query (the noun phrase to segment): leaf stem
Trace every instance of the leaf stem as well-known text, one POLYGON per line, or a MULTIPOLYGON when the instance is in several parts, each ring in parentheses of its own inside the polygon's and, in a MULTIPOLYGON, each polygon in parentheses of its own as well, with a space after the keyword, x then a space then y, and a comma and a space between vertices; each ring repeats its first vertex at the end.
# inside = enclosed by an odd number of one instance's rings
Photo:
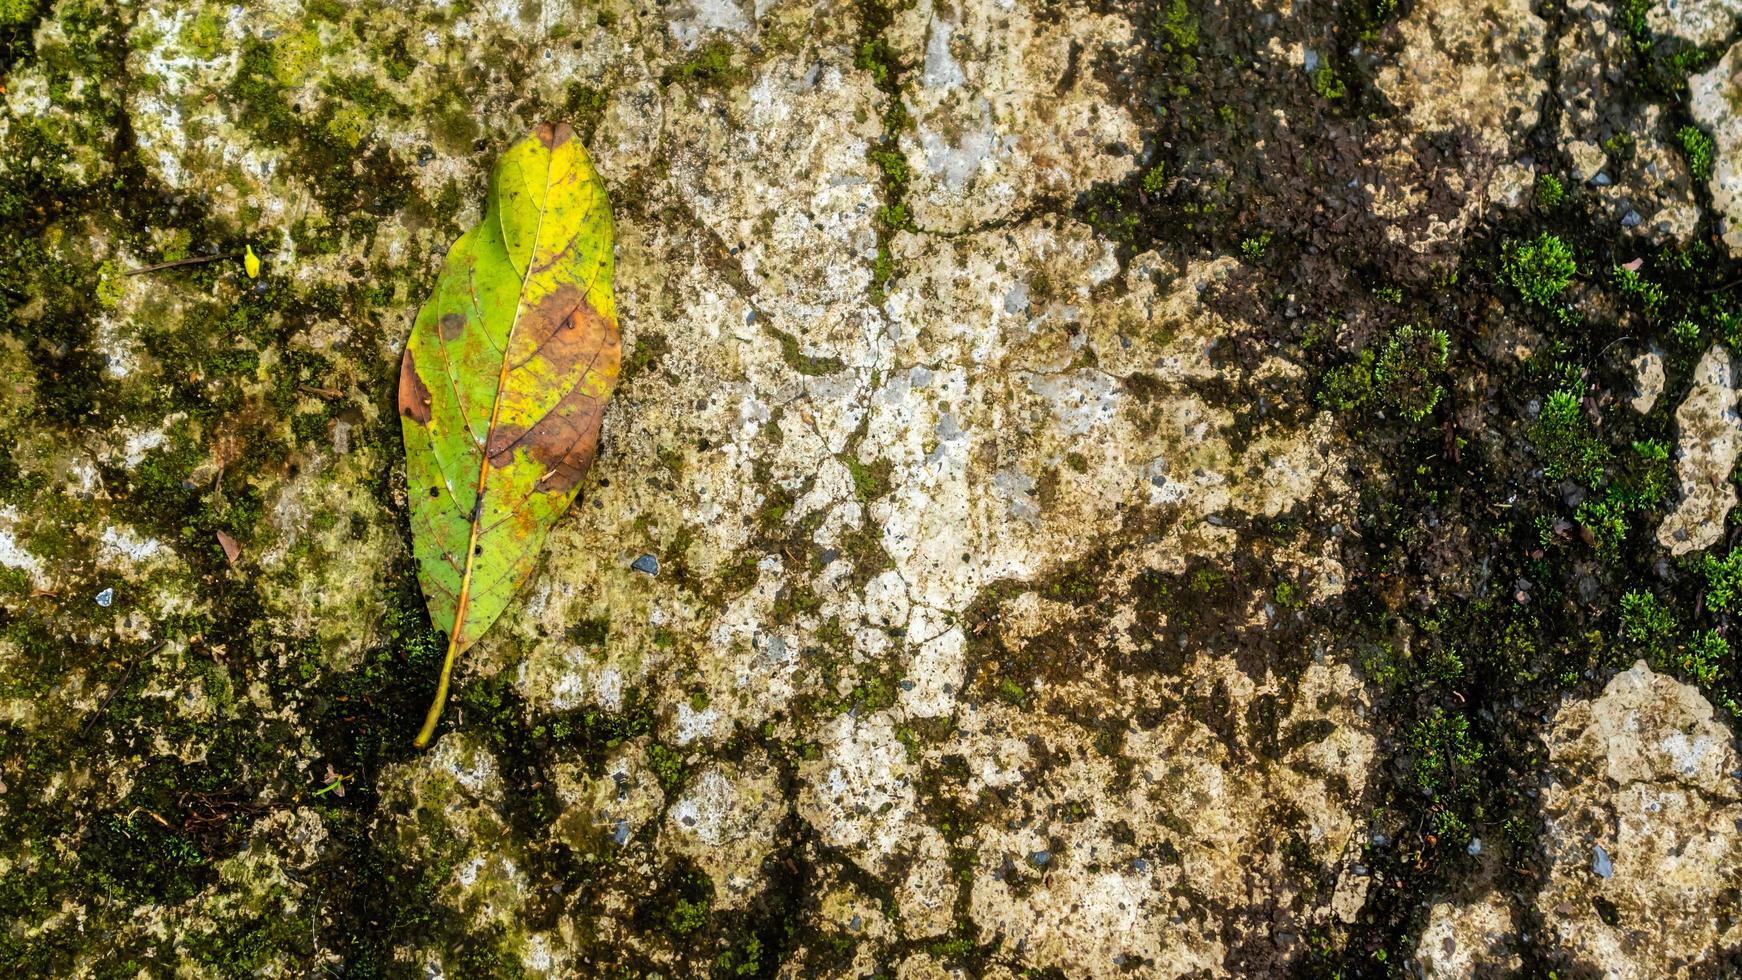
POLYGON ((459 631, 456 627, 451 635, 438 683, 437 690, 421 730, 414 740, 414 746, 420 749, 424 748, 432 738, 448 697, 451 674, 456 660, 459 631))

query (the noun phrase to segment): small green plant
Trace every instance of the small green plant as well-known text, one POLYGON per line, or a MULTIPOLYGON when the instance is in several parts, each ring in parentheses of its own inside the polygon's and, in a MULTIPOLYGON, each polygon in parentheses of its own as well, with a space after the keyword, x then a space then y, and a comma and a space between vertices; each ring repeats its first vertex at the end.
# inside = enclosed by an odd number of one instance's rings
POLYGON ((1505 246, 1502 262, 1502 274, 1507 283, 1513 286, 1529 302, 1546 308, 1555 305, 1577 272, 1577 264, 1569 246, 1556 235, 1545 232, 1530 240, 1513 240, 1505 246))
POLYGON ((1665 292, 1661 286, 1642 277, 1637 271, 1616 264, 1613 269, 1613 277, 1617 287, 1623 295, 1639 303, 1648 317, 1656 317, 1661 311, 1667 299, 1665 292))
POLYGON ((1583 408, 1583 398, 1574 388, 1562 388, 1548 395, 1528 436, 1542 461, 1545 475, 1552 479, 1571 479, 1592 487, 1600 482, 1612 457, 1608 448, 1595 435, 1583 408))
POLYGON ((1692 176, 1697 180, 1704 181, 1709 180, 1712 176, 1716 159, 1716 147, 1711 137, 1695 126, 1685 125, 1678 130, 1676 136, 1682 147, 1692 176))
POLYGON ((1575 512, 1575 521, 1590 534, 1592 544, 1599 558, 1609 562, 1618 558, 1629 528, 1627 507, 1618 500, 1609 498, 1600 499, 1592 498, 1582 502, 1575 512))
POLYGON ((1670 445, 1662 440, 1647 439, 1631 442, 1634 458, 1625 490, 1630 507, 1649 510, 1667 499, 1671 485, 1670 445))
POLYGON ((1150 194, 1161 194, 1167 186, 1167 180, 1165 174, 1165 163, 1159 163, 1148 170, 1144 175, 1141 186, 1144 191, 1150 194))
POLYGON ((1328 61, 1320 64, 1313 74, 1313 83, 1315 92, 1322 98, 1329 100, 1338 100, 1344 98, 1346 94, 1346 85, 1336 72, 1332 65, 1328 61))
POLYGON ((715 39, 697 51, 692 58, 668 71, 666 78, 667 83, 675 80, 693 83, 703 87, 719 88, 727 86, 741 74, 743 70, 733 67, 733 46, 723 39, 715 39))
POLYGON ((1642 590, 1630 590, 1621 597, 1620 606, 1623 636, 1628 640, 1656 654, 1666 649, 1677 631, 1677 624, 1672 613, 1654 593, 1642 590))
POLYGON ((1731 651, 1728 641, 1716 630, 1707 630, 1697 633, 1686 647, 1678 651, 1674 659, 1674 665, 1682 671, 1701 688, 1710 689, 1717 684, 1725 663, 1730 659, 1731 651))
POLYGON ((1445 391, 1434 379, 1446 366, 1449 355, 1449 338, 1444 331, 1409 325, 1398 329, 1384 346, 1373 369, 1375 388, 1383 401, 1411 421, 1419 422, 1432 412, 1445 391))
POLYGON ((662 744, 656 742, 648 745, 646 752, 646 760, 663 788, 668 794, 676 791, 682 784, 684 773, 684 767, 680 754, 662 744))
POLYGON ((1373 370, 1375 355, 1370 348, 1361 352, 1356 361, 1334 367, 1326 373, 1324 385, 1316 396, 1321 405, 1333 411, 1341 412, 1354 410, 1364 405, 1373 394, 1373 370))
POLYGON ((9 27, 21 24, 27 23, 35 13, 38 5, 38 0, 0 0, 0 27, 9 27))
POLYGON ((1559 208, 1565 199, 1565 188, 1561 181, 1552 174, 1545 173, 1538 176, 1535 187, 1536 206, 1542 211, 1551 212, 1559 208))
POLYGON ((711 903, 705 898, 693 902, 689 900, 679 898, 667 916, 667 924, 671 931, 679 935, 687 935, 696 931, 706 925, 709 917, 711 903))
POLYGON ((1701 570, 1706 580, 1707 586, 1705 598, 1707 607, 1720 612, 1733 612, 1742 606, 1742 548, 1734 548, 1721 560, 1709 554, 1702 556, 1701 570))
POLYGON ((1255 261, 1263 257, 1272 238, 1272 232, 1264 231, 1258 235, 1244 239, 1241 244, 1241 252, 1249 261, 1255 261))
POLYGON ((1484 753, 1470 730, 1468 719, 1463 714, 1450 714, 1437 706, 1411 730, 1407 740, 1408 747, 1415 756, 1414 775, 1417 786, 1436 797, 1451 792, 1457 787, 1459 770, 1466 770, 1479 764, 1484 753))

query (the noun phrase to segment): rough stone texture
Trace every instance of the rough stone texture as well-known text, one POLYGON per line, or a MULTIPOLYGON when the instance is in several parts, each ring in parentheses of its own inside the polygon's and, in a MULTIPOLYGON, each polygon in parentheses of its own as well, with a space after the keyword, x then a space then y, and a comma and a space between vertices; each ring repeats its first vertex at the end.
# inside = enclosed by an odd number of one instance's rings
POLYGON ((1647 351, 1640 354, 1629 362, 1636 375, 1635 391, 1628 404, 1639 414, 1650 414, 1663 392, 1665 380, 1662 355, 1655 351, 1647 351))
POLYGON ((1416 957, 1422 976, 1436 980, 1468 980, 1472 978, 1508 975, 1522 966, 1521 958, 1509 948, 1516 943, 1518 928, 1516 917, 1504 895, 1492 890, 1476 900, 1466 903, 1438 902, 1433 906, 1416 951, 1416 957))
MULTIPOLYGON (((300 3, 0 1, 0 451, 0 960, 31 976, 1367 976, 1379 966, 1453 977, 1554 968, 1649 978, 1735 961, 1736 757, 1711 703, 1736 704, 1735 624, 1704 568, 1666 558, 1722 547, 1738 450, 1732 292, 1676 138, 1686 107, 1646 82, 1621 9, 1588 0, 1551 13, 1522 0, 1361 5, 1087 2, 300 3), (523 594, 462 664, 438 741, 411 750, 442 648, 412 577, 392 383, 406 331, 450 242, 476 221, 494 156, 542 118, 573 119, 613 195, 626 367, 598 463, 523 594), (1543 396, 1572 392, 1571 444, 1602 471, 1582 484, 1544 478, 1543 396), (1531 302, 1506 249, 1536 235, 1563 235, 1577 271, 1531 302), (1665 309, 1617 291, 1612 268, 1638 257, 1665 309), (1647 452, 1680 441, 1674 479, 1647 452), (1541 175, 1565 181, 1563 206, 1542 202, 1541 175), (1662 622, 1636 619, 1644 593, 1665 605, 1662 622), (248 245, 265 258, 258 280, 234 256, 248 245)), ((1689 83, 1696 111, 1718 138, 1720 212, 1736 123, 1710 74, 1689 83)), ((1662 32, 1704 38, 1727 8, 1664 5, 1662 32)))
POLYGON ((1709 70, 1688 78, 1690 109, 1695 120, 1710 133, 1716 145, 1716 160, 1708 183, 1714 206, 1720 217, 1723 240, 1733 254, 1742 254, 1742 119, 1734 111, 1742 73, 1742 47, 1732 47, 1709 70))
POLYGON ((1712 706, 1692 687, 1655 673, 1642 662, 1612 679, 1598 699, 1570 703, 1558 716, 1547 741, 1553 776, 1542 792, 1549 875, 1536 904, 1544 922, 1571 955, 1609 976, 1710 976, 1742 940, 1742 907, 1735 883, 1742 878, 1742 793, 1738 784, 1738 759, 1732 734, 1713 718, 1712 706))
POLYGON ((1522 149, 1522 137, 1535 125, 1547 84, 1541 71, 1547 45, 1545 25, 1524 0, 1486 0, 1472 5, 1461 0, 1425 0, 1399 26, 1405 46, 1396 62, 1380 69, 1375 83, 1388 100, 1404 109, 1406 121, 1387 132, 1378 156, 1387 163, 1387 179, 1372 190, 1374 213, 1396 219, 1425 210, 1434 216, 1423 232, 1406 241, 1400 224, 1391 240, 1421 254, 1439 254, 1458 241, 1492 198, 1506 196, 1496 185, 1510 184, 1509 169, 1522 149), (1451 140, 1457 148, 1435 167, 1418 152, 1417 140, 1451 140))
MULTIPOLYGON (((1587 0, 1568 4, 1569 20, 1555 50, 1561 106, 1558 142, 1573 164, 1567 176, 1591 191, 1590 206, 1609 228, 1625 229, 1654 241, 1686 242, 1694 233, 1700 217, 1687 164, 1673 146, 1673 125, 1660 105, 1635 103, 1623 97, 1635 63, 1633 46, 1613 5, 1587 0)), ((1668 4, 1652 7, 1653 14, 1669 8, 1668 4)))
POLYGON ((1721 43, 1729 37, 1742 6, 1734 0, 1666 0, 1666 2, 1652 6, 1647 15, 1647 23, 1653 32, 1680 39, 1694 45, 1707 46, 1721 43))
POLYGON ((1736 502, 1736 489, 1728 479, 1742 449, 1742 416, 1737 415, 1738 381, 1735 360, 1726 348, 1716 344, 1702 356, 1693 374, 1693 388, 1677 408, 1676 419, 1680 442, 1677 470, 1682 490, 1681 500, 1657 528, 1658 543, 1678 556, 1710 547, 1723 536, 1725 519, 1736 502))

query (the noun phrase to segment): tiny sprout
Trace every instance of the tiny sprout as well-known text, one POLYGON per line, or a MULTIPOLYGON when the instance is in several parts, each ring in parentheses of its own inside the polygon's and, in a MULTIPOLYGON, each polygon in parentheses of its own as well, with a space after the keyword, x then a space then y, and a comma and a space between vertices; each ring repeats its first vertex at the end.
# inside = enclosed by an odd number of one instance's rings
POLYGON ((261 260, 252 249, 251 244, 245 247, 244 264, 245 270, 250 279, 258 278, 261 270, 261 260))

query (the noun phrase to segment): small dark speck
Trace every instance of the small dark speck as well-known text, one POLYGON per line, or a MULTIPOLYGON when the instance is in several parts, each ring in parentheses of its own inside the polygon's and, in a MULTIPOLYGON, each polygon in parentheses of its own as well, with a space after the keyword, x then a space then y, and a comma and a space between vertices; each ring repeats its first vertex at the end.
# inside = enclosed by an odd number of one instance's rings
POLYGON ((840 553, 838 549, 828 548, 823 551, 821 555, 821 561, 823 566, 827 566, 838 558, 840 553))
POLYGON ((643 554, 632 563, 632 569, 642 572, 651 576, 658 576, 658 560, 653 554, 643 554))
POLYGON ((915 688, 915 684, 913 681, 904 679, 899 682, 900 688, 904 691, 910 691, 915 688))
POLYGON ((1049 851, 1040 851, 1032 852, 1029 856, 1030 861, 1037 866, 1045 867, 1052 859, 1049 851))
POLYGON ((426 145, 420 148, 417 155, 417 162, 419 166, 424 166, 434 159, 436 155, 432 147, 426 145))
POLYGON ((747 310, 745 315, 746 323, 754 323, 757 318, 757 312, 753 309, 747 310))

